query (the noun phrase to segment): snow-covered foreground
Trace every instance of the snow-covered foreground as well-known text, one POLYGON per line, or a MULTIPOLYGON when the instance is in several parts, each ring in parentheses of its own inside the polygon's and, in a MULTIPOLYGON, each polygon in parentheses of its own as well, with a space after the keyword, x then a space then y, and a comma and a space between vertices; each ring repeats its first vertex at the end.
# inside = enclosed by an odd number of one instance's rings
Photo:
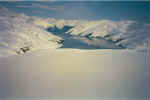
POLYGON ((146 100, 146 98, 150 98, 149 96, 150 90, 149 83, 150 85, 150 67, 149 69, 150 64, 149 60, 150 56, 143 53, 129 51, 119 50, 88 50, 66 49, 59 49, 55 50, 49 49, 47 50, 37 51, 33 53, 28 53, 24 55, 15 56, 0 58, 0 97, 10 100, 14 99, 17 100, 26 100, 30 99, 35 100, 66 100, 67 98, 70 100, 75 100, 73 99, 79 100, 84 98, 86 100, 111 100, 115 99, 122 100, 132 100, 136 99, 142 100, 146 100))

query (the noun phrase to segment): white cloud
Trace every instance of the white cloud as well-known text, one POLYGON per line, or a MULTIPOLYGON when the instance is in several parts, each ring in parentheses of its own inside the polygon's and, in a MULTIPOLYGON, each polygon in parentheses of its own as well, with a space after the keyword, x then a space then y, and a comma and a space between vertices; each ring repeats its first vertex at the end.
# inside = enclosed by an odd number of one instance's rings
POLYGON ((47 10, 64 10, 64 6, 49 6, 41 4, 32 3, 32 5, 18 5, 15 7, 24 8, 39 8, 47 10))

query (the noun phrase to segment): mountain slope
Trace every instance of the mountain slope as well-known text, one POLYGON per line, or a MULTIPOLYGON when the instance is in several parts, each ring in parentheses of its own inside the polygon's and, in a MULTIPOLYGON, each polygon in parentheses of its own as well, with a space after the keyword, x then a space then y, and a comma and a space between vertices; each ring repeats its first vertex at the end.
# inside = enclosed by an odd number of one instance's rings
MULTIPOLYGON (((23 50, 24 49, 32 51, 40 49, 55 48, 61 47, 59 46, 61 45, 56 42, 62 39, 54 35, 50 34, 46 31, 41 28, 34 25, 29 21, 30 19, 29 17, 22 14, 11 14, 6 12, 6 13, 0 16, 0 56, 6 56, 11 54, 22 53, 23 50), (20 50, 21 48, 22 50, 20 50)), ((26 52, 25 50, 24 52, 26 52)))
POLYGON ((132 49, 140 51, 150 51, 150 24, 148 23, 133 21, 120 21, 102 20, 96 21, 74 20, 61 20, 49 18, 45 19, 38 17, 30 17, 23 14, 19 14, 13 13, 4 8, 1 8, 0 11, 1 12, 0 17, 0 56, 6 56, 20 54, 28 52, 42 49, 53 48, 67 48, 88 49, 132 49))
MULTIPOLYGON (((94 21, 76 20, 58 20, 49 18, 47 19, 39 19, 45 21, 46 24, 44 25, 37 22, 40 20, 36 20, 36 18, 35 17, 34 23, 42 27, 45 27, 45 29, 53 27, 52 30, 55 30, 57 27, 60 31, 66 27, 72 27, 72 28, 64 32, 64 33, 68 35, 75 36, 75 38, 80 37, 77 39, 81 40, 80 38, 84 38, 82 41, 86 42, 86 44, 90 44, 103 47, 110 48, 114 49, 117 46, 117 48, 123 48, 132 49, 140 51, 148 51, 149 53, 150 47, 150 23, 141 22, 135 21, 125 20, 127 21, 118 21, 104 20, 94 21), (101 41, 104 41, 109 44, 112 46, 105 46, 108 45, 101 41), (96 40, 95 42, 87 40, 88 39, 92 40, 90 39, 96 40), (46 27, 44 26, 47 25, 46 27), (116 45, 114 46, 111 45, 116 45), (49 22, 49 26, 48 24, 49 22), (56 28, 54 28, 55 26, 56 28), (111 47, 115 47, 113 48, 111 47), (85 38, 86 37, 86 40, 85 38)), ((54 34, 60 36, 61 32, 57 31, 60 33, 56 34, 54 34)), ((52 31, 50 32, 54 33, 52 31)), ((103 49, 102 47, 101 49, 103 49)))

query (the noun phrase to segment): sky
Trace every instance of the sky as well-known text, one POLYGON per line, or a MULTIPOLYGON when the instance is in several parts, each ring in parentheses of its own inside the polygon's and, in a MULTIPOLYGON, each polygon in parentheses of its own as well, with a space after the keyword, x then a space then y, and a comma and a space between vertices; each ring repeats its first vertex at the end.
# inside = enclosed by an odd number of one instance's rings
POLYGON ((0 0, 1 1, 150 1, 150 0, 0 0))
POLYGON ((36 2, 32 1, 30 2, 26 1, 23 2, 0 2, 0 7, 5 7, 12 11, 20 13, 23 13, 30 16, 38 16, 46 18, 48 17, 62 19, 73 19, 92 20, 98 20, 102 19, 115 20, 133 20, 146 21, 150 21, 150 12, 149 14, 150 6, 150 2, 124 2, 126 1, 120 2, 100 2, 96 1, 90 2, 91 1, 75 2, 63 2, 65 1, 59 2, 47 2, 49 1, 41 2, 36 2))

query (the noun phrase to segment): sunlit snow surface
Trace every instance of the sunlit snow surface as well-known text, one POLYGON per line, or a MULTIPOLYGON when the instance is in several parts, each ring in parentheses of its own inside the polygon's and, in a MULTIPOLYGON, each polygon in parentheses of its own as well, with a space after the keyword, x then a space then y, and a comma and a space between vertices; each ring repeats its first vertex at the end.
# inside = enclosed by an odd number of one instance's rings
POLYGON ((26 100, 30 99, 35 100, 82 100, 141 100, 148 100, 149 98, 150 86, 149 88, 150 80, 150 70, 149 66, 150 64, 149 60, 150 56, 142 53, 138 53, 130 51, 118 50, 94 50, 90 51, 86 50, 68 49, 61 49, 53 50, 49 49, 49 50, 36 51, 36 52, 18 56, 13 56, 6 58, 0 59, 0 77, 1 81, 0 88, 0 96, 8 100, 26 100))

